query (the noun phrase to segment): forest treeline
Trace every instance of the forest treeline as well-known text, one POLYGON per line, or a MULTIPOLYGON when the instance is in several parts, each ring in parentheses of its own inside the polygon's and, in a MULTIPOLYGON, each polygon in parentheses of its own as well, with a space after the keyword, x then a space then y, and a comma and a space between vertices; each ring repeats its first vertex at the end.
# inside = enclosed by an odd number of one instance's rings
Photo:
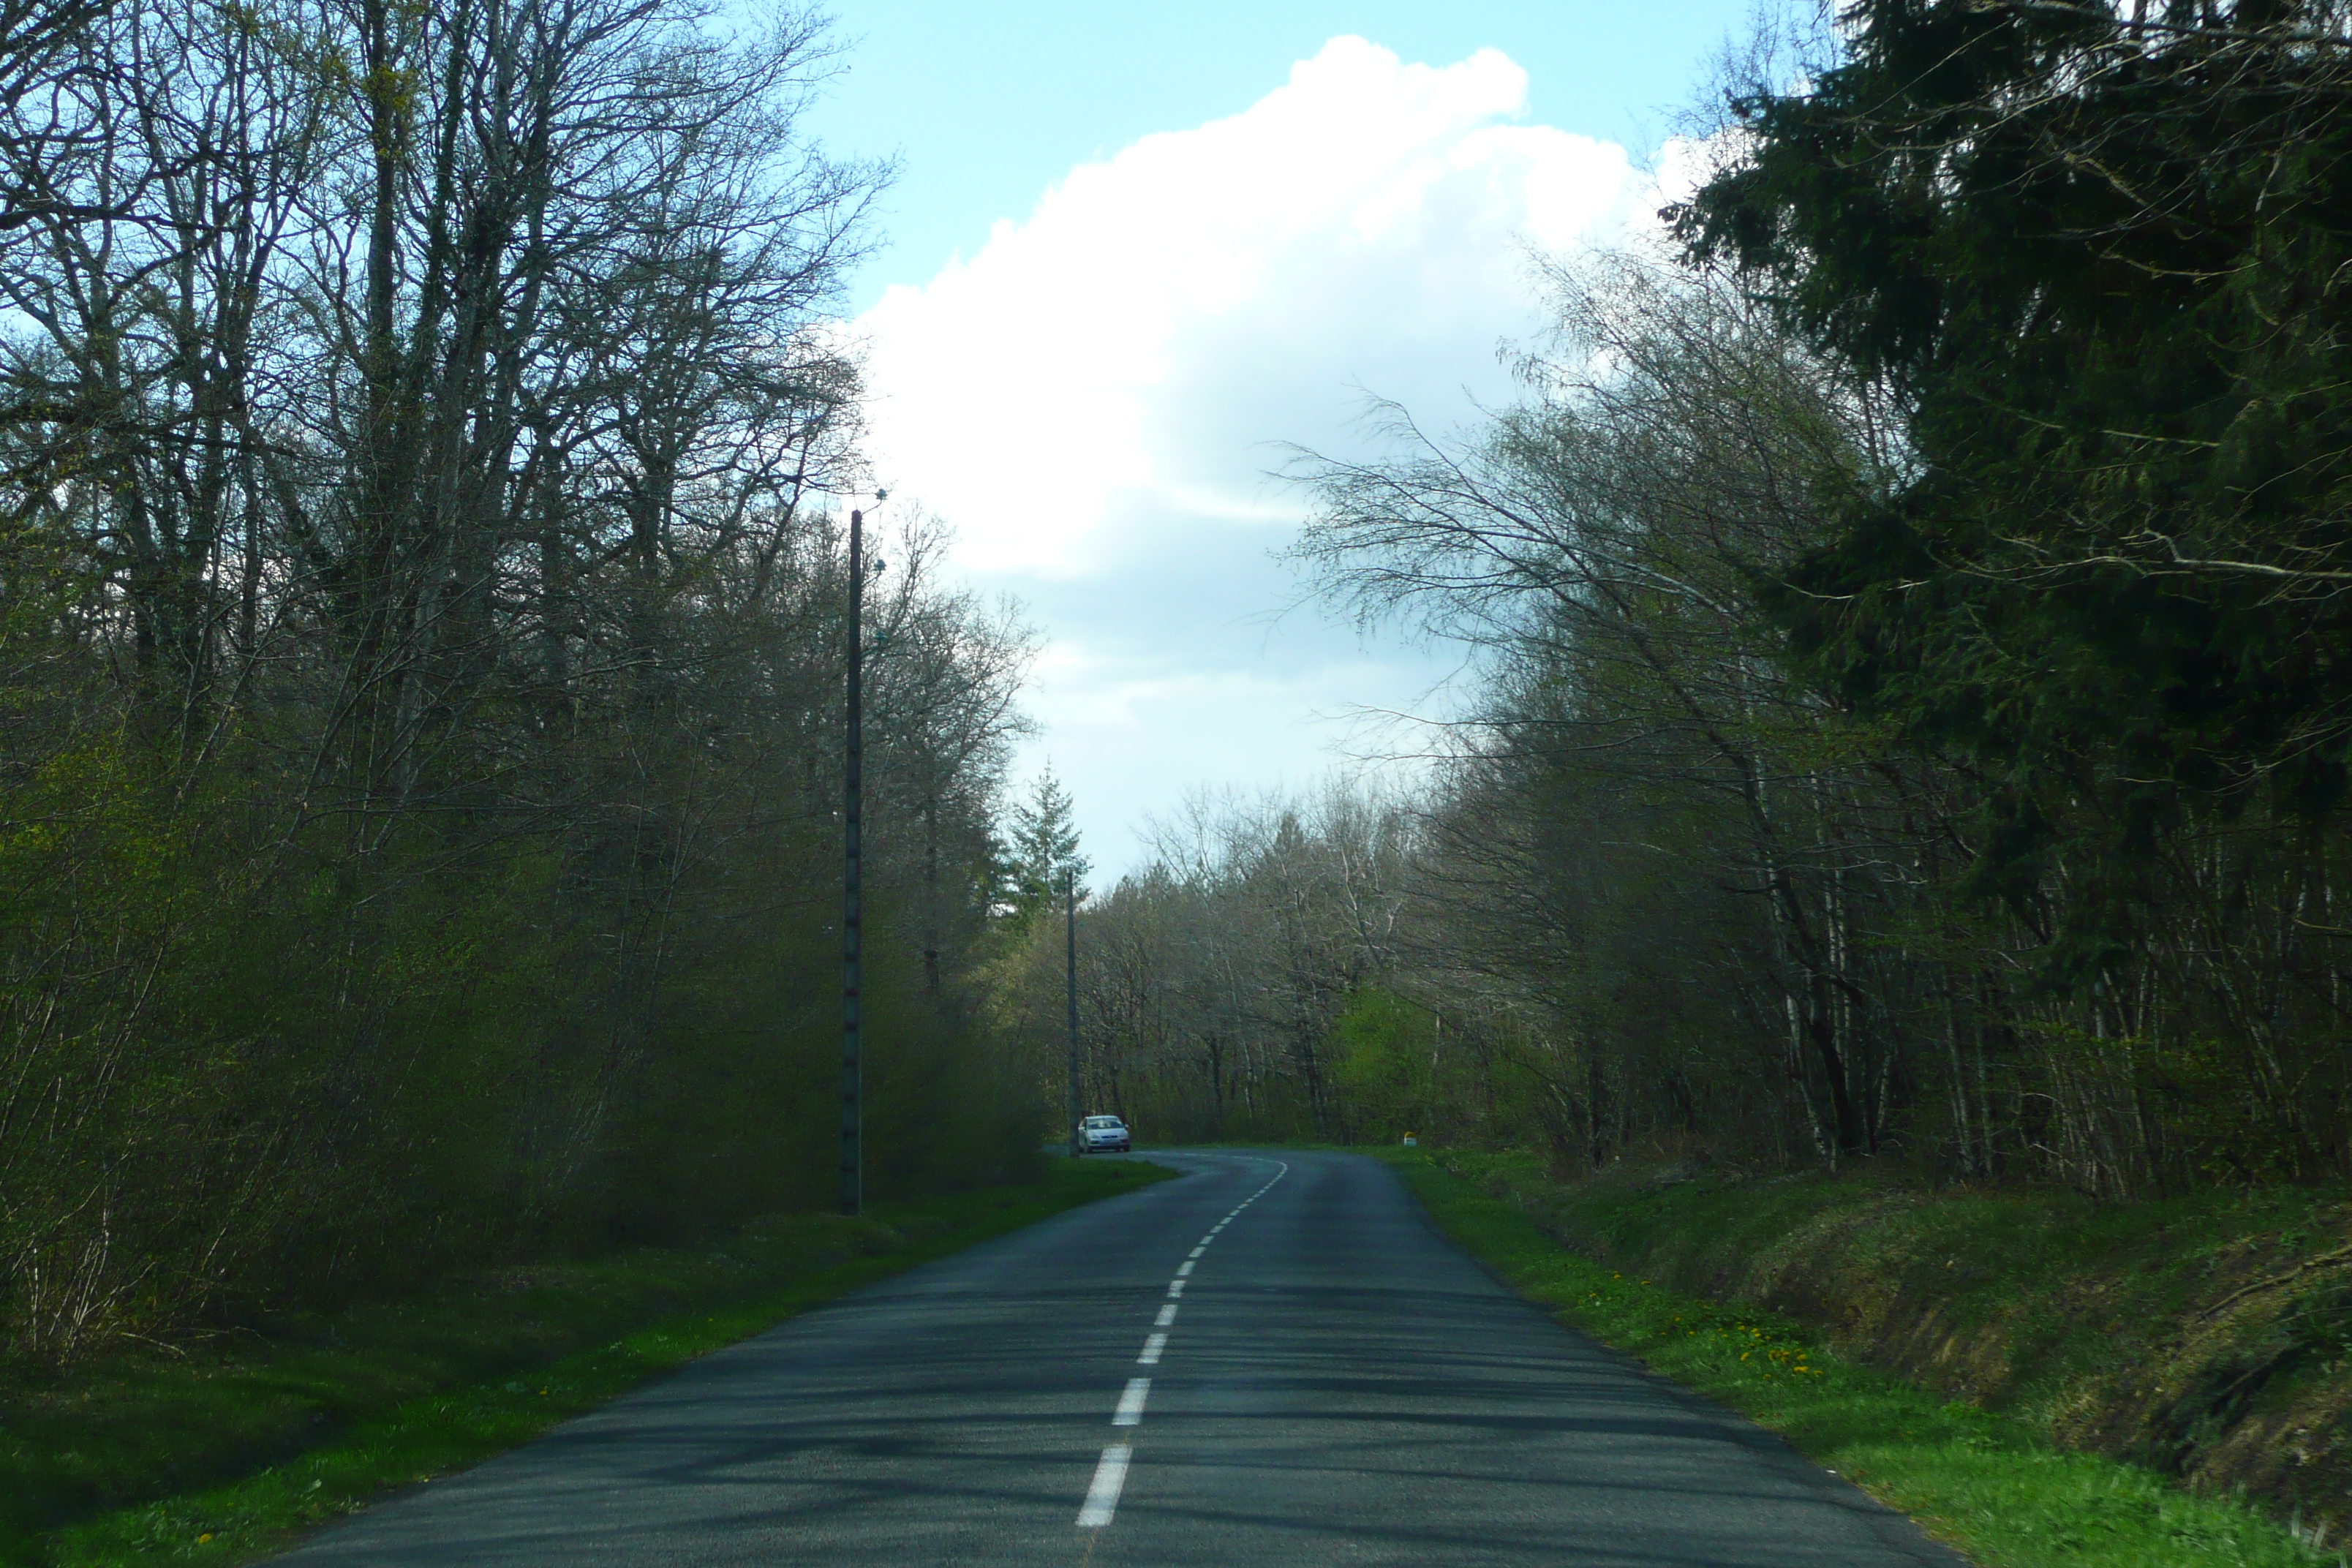
MULTIPOLYGON (((1421 791, 1201 805, 1080 917, 1083 1020, 1091 1096, 1155 1136, 1436 1137, 1548 1144, 1569 1165, 1600 1166, 1635 1148, 1768 1165, 1895 1156, 1951 1179, 2054 1181, 2105 1195, 2352 1175, 2352 843, 2344 816, 2352 716, 2352 35, 2331 1, 1859 0, 1764 42, 1732 75, 1706 166, 1654 246, 1557 263, 1544 279, 1557 329, 1519 361, 1523 396, 1457 438, 1383 408, 1384 456, 1298 462, 1316 515, 1293 555, 1312 592, 1339 613, 1462 646, 1476 673, 1421 791)), ((1054 975, 1043 956, 1010 1005, 1044 1020, 1054 975)))
MULTIPOLYGON (((681 1237, 830 1198, 838 1036, 839 697, 851 625, 868 637, 869 1190, 878 1195, 1018 1173, 1058 1116, 1063 973, 1053 900, 1086 875, 1057 786, 999 826, 1030 632, 942 579, 937 524, 891 524, 864 604, 849 604, 844 507, 861 496, 857 365, 836 307, 887 169, 827 159, 800 127, 837 59, 819 17, 676 0, 0 0, 0 1326, 12 1354, 52 1361, 533 1251, 681 1237)), ((2054 1180, 2105 1194, 2352 1175, 2347 829, 2352 244, 2352 23, 2334 0, 1855 0, 1736 68, 1704 174, 1653 247, 1557 262, 1544 278, 1556 330, 1520 358, 1520 399, 1458 437, 1382 409, 1383 456, 1297 464, 1314 512, 1293 559, 1328 608, 1467 649, 1474 673, 1414 791, 1196 804, 1156 828, 1150 862, 1081 906, 1081 1045, 1091 1107, 1127 1113, 1144 1135, 1537 1141, 1586 1166, 1642 1148, 1783 1165, 1893 1155, 1961 1180, 2054 1180)))
MULTIPOLYGON (((831 1204, 839 1077, 841 690, 850 616, 844 508, 857 490, 858 375, 835 307, 887 169, 827 160, 800 127, 835 57, 813 13, 748 14, 688 0, 4 0, 0 13, 0 1328, 13 1354, 58 1361, 125 1336, 152 1340, 541 1250, 689 1237, 761 1212, 831 1204)), ((997 892, 992 826, 1033 637, 1017 618, 940 580, 940 530, 920 518, 885 531, 867 595, 868 1192, 877 1196, 1005 1177, 1034 1159, 1042 1110, 965 1000, 997 892)))

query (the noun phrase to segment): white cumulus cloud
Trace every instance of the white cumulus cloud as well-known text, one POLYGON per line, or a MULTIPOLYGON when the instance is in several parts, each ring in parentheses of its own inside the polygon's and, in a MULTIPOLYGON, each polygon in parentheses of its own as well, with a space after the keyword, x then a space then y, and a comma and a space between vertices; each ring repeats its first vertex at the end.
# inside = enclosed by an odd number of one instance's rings
POLYGON ((1634 184, 1622 149, 1542 126, 1506 123, 1524 107, 1526 73, 1491 48, 1446 68, 1411 64, 1360 38, 1339 37, 1292 69, 1289 81, 1242 113, 1191 130, 1149 136, 1104 162, 1076 168, 1022 224, 1000 220, 982 250, 919 287, 894 287, 866 317, 878 471, 957 524, 964 560, 986 568, 1082 569, 1121 489, 1165 489, 1188 510, 1232 486, 1253 494, 1261 442, 1297 436, 1300 411, 1319 427, 1377 373, 1431 369, 1458 381, 1527 310, 1523 247, 1561 248, 1620 220, 1634 184))
POLYGON ((1327 627, 1263 623, 1286 586, 1265 555, 1297 521, 1298 498, 1263 479, 1284 441, 1338 447, 1368 391, 1448 418, 1467 415, 1463 390, 1504 396, 1494 349, 1538 324, 1524 258, 1621 233, 1651 188, 1618 146, 1524 121, 1526 72, 1492 48, 1445 67, 1409 63, 1363 38, 1339 37, 1241 114, 1150 137, 1065 176, 1024 221, 1000 220, 981 250, 918 287, 893 287, 865 317, 872 455, 879 481, 950 521, 965 570, 1031 600, 1055 646, 1035 705, 1050 729, 1042 745, 1076 788, 1099 858, 1139 811, 1166 809, 1210 757, 1257 762, 1259 776, 1217 778, 1247 788, 1320 769, 1313 715, 1418 698, 1429 667, 1367 654, 1327 627))

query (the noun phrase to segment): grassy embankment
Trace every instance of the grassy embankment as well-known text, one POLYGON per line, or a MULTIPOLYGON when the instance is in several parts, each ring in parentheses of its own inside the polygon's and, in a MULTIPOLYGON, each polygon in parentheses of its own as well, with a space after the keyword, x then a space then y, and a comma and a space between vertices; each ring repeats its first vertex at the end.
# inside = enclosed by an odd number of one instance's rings
POLYGON ((2338 1568, 2329 1531, 2342 1531, 2347 1317, 2344 1204, 2310 1194, 2225 1194, 2119 1207, 2059 1194, 1938 1194, 1866 1177, 1739 1182, 1665 1173, 1562 1184, 1547 1179, 1531 1158, 1385 1152, 1443 1227, 1531 1299, 1660 1373, 1751 1416, 1989 1568, 2338 1568), (2289 1522, 2247 1506, 2251 1494, 2289 1522))
POLYGON ((538 1264, 469 1276, 417 1297, 218 1339, 181 1353, 121 1354, 59 1377, 20 1373, 0 1387, 0 1563, 14 1568, 82 1568, 182 1560, 227 1563, 280 1547, 303 1529, 357 1509, 390 1489, 424 1481, 509 1448, 661 1373, 887 1275, 1073 1207, 1175 1174, 1145 1163, 1056 1162, 1045 1182, 876 1210, 869 1218, 782 1215, 708 1247, 635 1250, 584 1261, 538 1264))

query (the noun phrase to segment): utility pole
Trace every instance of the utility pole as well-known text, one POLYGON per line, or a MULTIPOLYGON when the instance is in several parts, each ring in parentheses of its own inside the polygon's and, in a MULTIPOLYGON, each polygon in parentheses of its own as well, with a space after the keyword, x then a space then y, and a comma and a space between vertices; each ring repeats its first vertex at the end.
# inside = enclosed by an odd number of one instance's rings
POLYGON ((862 512, 855 509, 850 513, 845 718, 844 915, 843 929, 844 1022, 840 1137, 840 1209, 844 1215, 856 1216, 862 1210, 862 1066, 861 1062, 862 920, 861 898, 862 819, 862 623, 863 590, 862 512))
POLYGON ((1066 892, 1066 976, 1069 1122, 1072 1156, 1078 1157, 1083 1151, 1080 1123, 1082 1119, 1079 1059, 1075 911, 1076 908, 1076 867, 1067 871, 1066 892))

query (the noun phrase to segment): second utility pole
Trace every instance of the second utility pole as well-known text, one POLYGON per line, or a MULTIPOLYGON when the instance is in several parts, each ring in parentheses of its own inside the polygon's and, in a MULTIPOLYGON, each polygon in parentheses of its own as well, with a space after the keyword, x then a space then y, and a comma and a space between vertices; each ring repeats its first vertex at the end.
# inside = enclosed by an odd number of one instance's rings
POLYGON ((1075 910, 1076 907, 1075 868, 1068 872, 1066 889, 1066 973, 1069 1119, 1072 1156, 1083 1154, 1082 1117, 1080 1088, 1075 910))

